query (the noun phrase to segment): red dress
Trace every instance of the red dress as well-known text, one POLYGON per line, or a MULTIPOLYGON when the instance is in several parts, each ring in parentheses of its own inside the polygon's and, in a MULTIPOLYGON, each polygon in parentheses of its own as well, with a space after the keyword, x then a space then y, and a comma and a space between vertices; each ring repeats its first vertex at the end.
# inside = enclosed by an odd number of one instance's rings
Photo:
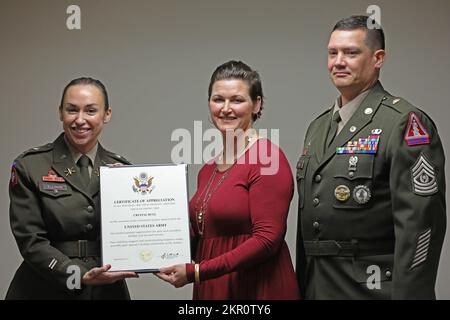
MULTIPOLYGON (((283 152, 267 139, 260 139, 240 158, 236 164, 224 172, 217 171, 209 188, 213 191, 206 206, 204 217, 203 237, 199 233, 203 226, 197 222, 197 212, 207 194, 206 189, 216 167, 214 162, 207 163, 200 171, 198 177, 198 190, 190 202, 190 220, 194 235, 193 248, 195 261, 200 264, 200 284, 194 284, 193 299, 300 299, 297 282, 287 244, 284 239, 286 231, 286 222, 290 204, 293 194, 293 179, 289 164, 283 152), (271 168, 276 174, 269 175, 260 173, 271 168), (268 163, 268 157, 277 156, 273 158, 272 163, 268 163), (244 157, 246 164, 241 164, 244 157)), ((194 268, 192 264, 187 264, 188 279, 194 281, 194 268)))

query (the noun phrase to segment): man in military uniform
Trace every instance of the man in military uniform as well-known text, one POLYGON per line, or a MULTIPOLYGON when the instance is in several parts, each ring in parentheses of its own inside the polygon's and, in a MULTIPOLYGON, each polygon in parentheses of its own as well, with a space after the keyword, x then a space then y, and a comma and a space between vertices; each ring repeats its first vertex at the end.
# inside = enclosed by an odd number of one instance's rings
POLYGON ((383 30, 379 27, 367 28, 375 23, 364 16, 353 16, 338 22, 331 33, 328 48, 328 67, 332 81, 341 94, 334 105, 312 122, 307 131, 302 154, 297 164, 297 178, 299 197, 299 209, 297 247, 297 270, 299 283, 307 299, 434 299, 436 277, 446 225, 444 158, 442 145, 435 125, 425 113, 401 98, 395 97, 384 90, 378 79, 385 55, 383 30))
POLYGON ((98 137, 105 123, 109 122, 111 115, 106 90, 100 81, 90 78, 79 78, 70 82, 64 90, 60 108, 60 117, 65 131, 52 143, 26 151, 13 162, 10 184, 10 221, 12 230, 24 260, 18 269, 10 285, 6 299, 130 299, 124 278, 138 276, 133 272, 107 272, 109 265, 100 267, 100 209, 99 186, 99 166, 115 164, 130 164, 127 160, 120 156, 106 150, 98 143, 98 137))

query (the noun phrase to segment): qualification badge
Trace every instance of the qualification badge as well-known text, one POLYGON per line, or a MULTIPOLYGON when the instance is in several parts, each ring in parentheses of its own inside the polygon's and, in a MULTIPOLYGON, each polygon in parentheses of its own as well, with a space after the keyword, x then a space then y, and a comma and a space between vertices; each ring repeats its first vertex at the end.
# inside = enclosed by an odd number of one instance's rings
POLYGON ((356 156, 351 156, 349 159, 349 163, 348 172, 349 176, 352 177, 354 176, 357 169, 358 157, 358 156, 354 155, 356 156))
POLYGON ((353 191, 353 199, 359 204, 365 204, 369 201, 371 197, 371 193, 369 188, 367 186, 363 185, 357 185, 353 191))
POLYGON ((347 201, 350 197, 350 190, 348 186, 344 185, 340 185, 335 188, 335 196, 337 200, 343 202, 347 201))
POLYGON ((49 182, 65 182, 65 179, 63 177, 59 177, 51 168, 48 172, 47 176, 44 176, 42 177, 42 181, 49 182))

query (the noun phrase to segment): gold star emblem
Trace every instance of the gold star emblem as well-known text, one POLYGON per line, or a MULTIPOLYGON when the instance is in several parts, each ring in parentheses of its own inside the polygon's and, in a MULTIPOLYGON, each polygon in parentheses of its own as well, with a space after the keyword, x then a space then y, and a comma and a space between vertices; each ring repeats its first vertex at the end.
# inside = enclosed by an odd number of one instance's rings
POLYGON ((68 168, 63 172, 67 175, 65 176, 70 176, 74 174, 75 172, 76 174, 76 171, 74 167, 70 167, 72 168, 68 168))

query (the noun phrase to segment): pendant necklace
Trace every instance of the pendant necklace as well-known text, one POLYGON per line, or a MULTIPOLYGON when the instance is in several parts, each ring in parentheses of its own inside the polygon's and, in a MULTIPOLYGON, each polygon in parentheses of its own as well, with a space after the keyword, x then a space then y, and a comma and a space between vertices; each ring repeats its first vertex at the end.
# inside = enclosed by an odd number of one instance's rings
POLYGON ((205 187, 197 198, 194 206, 194 210, 196 217, 196 221, 199 233, 202 238, 204 232, 205 218, 209 201, 212 195, 222 183, 236 163, 238 158, 247 151, 250 147, 259 137, 257 136, 247 137, 247 142, 246 146, 238 156, 234 158, 233 164, 225 170, 214 187, 212 187, 215 178, 218 172, 222 172, 218 170, 217 165, 214 169, 209 180, 205 187), (200 206, 199 207, 201 197, 204 196, 200 206))
POLYGON ((231 167, 224 172, 220 178, 215 186, 213 188, 212 186, 214 179, 219 171, 216 166, 206 186, 197 198, 195 203, 194 210, 196 214, 196 220, 198 229, 200 236, 203 236, 204 226, 205 215, 207 210, 207 206, 212 195, 222 183, 225 179, 230 171, 231 167), (201 203, 200 208, 199 206, 200 200, 204 194, 203 200, 201 203))

